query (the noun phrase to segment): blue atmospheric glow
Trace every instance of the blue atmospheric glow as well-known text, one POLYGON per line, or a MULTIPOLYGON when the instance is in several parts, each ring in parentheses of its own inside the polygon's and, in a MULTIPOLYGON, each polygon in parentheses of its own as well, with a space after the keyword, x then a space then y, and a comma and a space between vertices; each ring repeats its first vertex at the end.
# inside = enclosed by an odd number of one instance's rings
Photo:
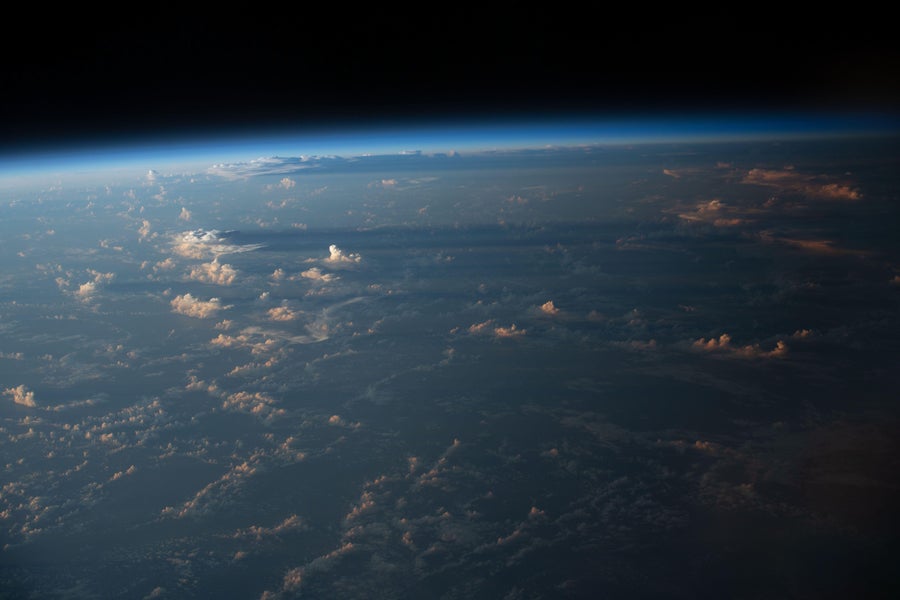
POLYGON ((895 134, 900 130, 896 116, 877 115, 817 114, 773 115, 724 114, 708 115, 631 115, 523 120, 437 121, 427 123, 394 125, 389 124, 297 128, 289 126, 278 129, 236 132, 225 130, 217 135, 190 133, 165 137, 87 142, 71 141, 65 145, 0 156, 0 175, 7 177, 38 173, 179 167, 184 168, 208 166, 216 162, 243 161, 265 156, 354 156, 418 151, 427 153, 468 152, 565 146, 748 140, 895 134))

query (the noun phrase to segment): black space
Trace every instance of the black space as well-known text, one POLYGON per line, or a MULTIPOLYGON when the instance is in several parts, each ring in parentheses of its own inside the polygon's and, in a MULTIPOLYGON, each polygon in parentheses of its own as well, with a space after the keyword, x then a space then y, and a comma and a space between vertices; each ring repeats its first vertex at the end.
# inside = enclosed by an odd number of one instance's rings
POLYGON ((572 4, 556 9, 546 3, 505 2, 472 6, 421 4, 419 8, 332 6, 243 6, 207 13, 182 7, 148 7, 139 13, 132 7, 86 15, 80 6, 48 18, 35 6, 29 15, 7 21, 2 36, 4 92, 0 98, 0 150, 16 153, 39 145, 248 128, 477 117, 526 117, 547 114, 738 110, 894 110, 900 103, 900 57, 885 14, 844 12, 815 20, 792 17, 759 5, 687 13, 678 5, 664 11, 648 6, 608 9, 602 4, 572 4))

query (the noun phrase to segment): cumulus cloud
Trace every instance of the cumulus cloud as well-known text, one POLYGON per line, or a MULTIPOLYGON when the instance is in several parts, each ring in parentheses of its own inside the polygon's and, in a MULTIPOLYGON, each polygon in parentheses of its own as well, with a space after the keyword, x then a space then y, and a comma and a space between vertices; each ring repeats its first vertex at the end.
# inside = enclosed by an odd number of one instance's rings
POLYGON ((261 392, 254 392, 240 391, 235 393, 229 394, 224 398, 222 405, 223 409, 249 413, 267 421, 279 416, 284 415, 286 411, 274 407, 275 401, 271 396, 261 392))
POLYGON ((86 301, 92 298, 97 293, 98 289, 97 283, 92 281, 81 284, 77 290, 73 292, 76 297, 83 301, 86 301))
POLYGON ((782 170, 765 169, 759 168, 749 170, 742 180, 742 183, 760 185, 776 188, 780 191, 799 193, 807 196, 821 199, 847 201, 856 201, 862 198, 861 192, 846 182, 834 182, 823 176, 818 176, 800 173, 789 167, 782 170))
POLYGON ((692 343, 692 348, 699 351, 719 353, 727 355, 748 358, 779 358, 787 355, 788 351, 788 347, 782 340, 778 340, 772 350, 765 350, 758 344, 754 344, 742 346, 737 346, 733 345, 731 336, 726 333, 724 333, 717 338, 699 338, 692 343))
MULTIPOLYGON (((472 335, 489 335, 495 338, 513 338, 523 336, 527 333, 527 329, 522 329, 513 324, 508 327, 500 326, 494 326, 494 320, 490 319, 483 322, 470 325, 465 331, 472 335)), ((454 328, 449 332, 454 333, 459 332, 459 328, 454 328)))
POLYGON ((500 338, 514 338, 526 335, 527 330, 519 328, 514 323, 509 327, 496 327, 493 332, 495 337, 500 338))
POLYGON ((187 316, 198 318, 207 318, 216 315, 218 311, 230 308, 230 306, 224 306, 218 298, 212 298, 206 301, 194 297, 189 293, 177 296, 171 302, 173 312, 187 316))
POLYGON ((313 267, 300 273, 301 277, 315 281, 324 282, 329 282, 338 278, 335 275, 322 272, 319 268, 313 267))
POLYGON ((329 245, 329 250, 330 256, 323 260, 329 264, 337 265, 359 263, 362 257, 358 254, 350 253, 346 253, 334 244, 329 245))
POLYGON ((267 314, 270 320, 277 321, 291 321, 296 319, 302 314, 286 306, 280 306, 268 310, 267 314))
POLYGON ((91 276, 91 280, 79 285, 78 289, 72 292, 74 296, 83 302, 91 300, 99 291, 102 285, 107 283, 115 277, 114 273, 104 273, 89 269, 88 272, 91 276))
POLYGON ((488 320, 483 322, 475 324, 470 325, 467 330, 471 334, 482 334, 489 333, 491 329, 491 325, 493 324, 493 320, 488 320))
POLYGON ((185 221, 190 221, 192 216, 191 212, 185 207, 182 207, 179 215, 179 219, 185 221))
POLYGON ((690 222, 697 222, 711 224, 717 227, 732 227, 746 223, 745 215, 747 210, 728 205, 717 199, 714 199, 709 201, 701 202, 694 206, 692 210, 677 213, 680 219, 690 222))
POLYGON ((206 282, 221 285, 229 285, 233 283, 237 275, 237 271, 229 264, 219 263, 217 258, 211 262, 192 267, 190 271, 189 278, 196 281, 206 282))
POLYGON ((34 397, 34 392, 29 389, 23 384, 16 387, 7 388, 3 391, 4 395, 10 396, 15 404, 33 408, 37 406, 34 397))
POLYGON ((309 528, 304 521, 296 514, 292 514, 279 523, 272 527, 254 526, 239 530, 232 535, 232 539, 249 539, 258 542, 277 537, 281 534, 305 530, 309 528))
POLYGON ((146 239, 151 236, 151 224, 149 220, 144 219, 141 226, 138 230, 139 237, 141 240, 146 239))
POLYGON ((561 312, 554 304, 553 300, 549 300, 541 305, 540 310, 543 314, 552 316, 557 315, 561 312))

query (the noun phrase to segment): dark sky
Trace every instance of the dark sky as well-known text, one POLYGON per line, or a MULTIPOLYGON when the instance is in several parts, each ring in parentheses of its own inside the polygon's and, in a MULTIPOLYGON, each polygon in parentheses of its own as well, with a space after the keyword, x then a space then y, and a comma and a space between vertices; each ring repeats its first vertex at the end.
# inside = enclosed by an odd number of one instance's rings
POLYGON ((261 17, 253 6, 211 14, 183 9, 116 13, 35 15, 6 23, 3 37, 4 89, 0 103, 0 150, 15 152, 39 145, 125 139, 148 134, 188 133, 253 127, 461 117, 516 117, 554 113, 592 113, 832 108, 883 109, 899 105, 898 51, 885 16, 847 12, 817 21, 789 20, 758 5, 692 14, 673 8, 664 14, 647 6, 604 13, 604 5, 570 5, 556 11, 544 3, 505 2, 470 6, 424 4, 416 11, 379 6, 367 11, 343 4, 318 12, 295 5, 261 17))

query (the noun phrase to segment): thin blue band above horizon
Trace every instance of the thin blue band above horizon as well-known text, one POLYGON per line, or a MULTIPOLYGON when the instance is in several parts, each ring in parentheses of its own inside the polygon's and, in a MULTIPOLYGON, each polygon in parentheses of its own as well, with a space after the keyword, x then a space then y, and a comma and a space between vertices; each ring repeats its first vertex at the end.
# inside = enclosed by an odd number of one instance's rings
POLYGON ((448 119, 416 123, 340 124, 235 130, 224 128, 219 132, 191 132, 130 138, 124 135, 63 140, 0 154, 0 174, 13 175, 42 171, 109 168, 134 166, 151 167, 188 163, 248 160, 262 156, 282 155, 295 156, 324 155, 355 156, 409 152, 471 152, 565 146, 639 144, 717 141, 721 142, 859 136, 895 136, 900 134, 900 116, 885 114, 745 114, 645 116, 631 115, 567 118, 454 120, 448 119))

